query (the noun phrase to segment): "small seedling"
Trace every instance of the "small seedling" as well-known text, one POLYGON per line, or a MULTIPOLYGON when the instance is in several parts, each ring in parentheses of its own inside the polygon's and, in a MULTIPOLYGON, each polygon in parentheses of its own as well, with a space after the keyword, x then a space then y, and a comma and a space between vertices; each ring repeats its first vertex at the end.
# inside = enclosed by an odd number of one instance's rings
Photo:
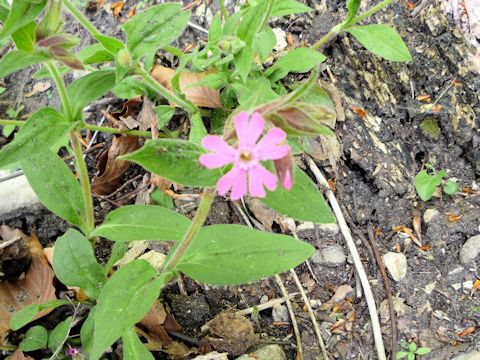
POLYGON ((397 352, 396 357, 396 359, 402 359, 406 358, 408 360, 415 360, 417 355, 420 356, 425 355, 431 352, 431 351, 432 350, 427 347, 422 347, 418 348, 415 342, 408 343, 406 342, 401 342, 401 347, 406 351, 401 351, 397 352))

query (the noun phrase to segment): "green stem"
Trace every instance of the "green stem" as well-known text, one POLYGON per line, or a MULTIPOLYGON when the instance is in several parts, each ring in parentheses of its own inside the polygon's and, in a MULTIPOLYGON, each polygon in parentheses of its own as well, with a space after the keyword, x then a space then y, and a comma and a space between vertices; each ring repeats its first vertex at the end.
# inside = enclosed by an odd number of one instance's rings
POLYGON ((268 25, 270 17, 270 15, 275 3, 275 0, 266 0, 268 1, 266 9, 261 22, 257 30, 257 34, 258 33, 264 30, 264 28, 268 25))
POLYGON ((201 228, 207 217, 212 203, 214 199, 215 193, 214 188, 205 188, 202 193, 198 210, 189 228, 180 243, 172 250, 173 252, 167 259, 161 272, 165 274, 172 272, 182 259, 189 247, 201 228))
POLYGON ((225 20, 229 17, 228 12, 225 5, 224 0, 218 0, 218 4, 220 8, 223 19, 225 20))
POLYGON ((25 123, 25 121, 13 120, 0 120, 0 125, 8 125, 23 126, 25 123))
POLYGON ((84 123, 82 126, 85 129, 102 132, 116 134, 129 135, 152 138, 151 137, 151 132, 147 131, 133 130, 124 130, 113 128, 98 126, 84 123))
POLYGON ((196 106, 189 101, 185 99, 172 92, 165 87, 159 83, 146 71, 142 67, 142 69, 137 70, 137 74, 142 77, 145 83, 153 90, 159 94, 170 102, 179 106, 191 114, 198 112, 200 110, 196 106))
POLYGON ((88 237, 90 233, 94 228, 94 210, 91 190, 87 166, 85 161, 83 157, 83 151, 81 143, 79 139, 80 133, 76 131, 72 131, 70 134, 70 140, 74 153, 76 160, 76 169, 79 176, 85 205, 86 213, 86 224, 85 235, 88 237))
POLYGON ((13 351, 17 350, 17 347, 15 346, 4 345, 0 345, 0 351, 13 351))
POLYGON ((52 61, 48 61, 45 65, 54 81, 58 91, 63 109, 65 117, 70 121, 74 121, 72 109, 67 95, 65 86, 62 78, 56 66, 52 61))
POLYGON ((344 23, 339 24, 332 28, 329 33, 328 33, 310 47, 313 49, 318 49, 330 40, 335 36, 349 27, 353 26, 358 23, 371 16, 384 8, 395 0, 385 0, 380 3, 376 5, 364 13, 354 18, 346 24, 344 23))
POLYGON ((349 25, 351 26, 359 22, 360 22, 376 13, 384 8, 394 1, 395 0, 384 0, 367 11, 359 16, 355 17, 349 25))
POLYGON ((88 19, 84 16, 82 12, 77 9, 75 5, 71 3, 67 0, 63 0, 63 4, 68 10, 87 30, 93 37, 101 36, 102 35, 88 19))

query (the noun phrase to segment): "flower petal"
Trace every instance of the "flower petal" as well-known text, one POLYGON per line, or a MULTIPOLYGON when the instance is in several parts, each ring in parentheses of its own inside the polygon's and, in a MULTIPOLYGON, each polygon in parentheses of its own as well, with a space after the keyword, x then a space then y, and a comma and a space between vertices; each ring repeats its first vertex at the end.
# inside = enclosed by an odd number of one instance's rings
POLYGON ((227 164, 233 162, 233 156, 231 155, 226 154, 222 153, 213 153, 209 154, 202 154, 199 159, 200 163, 205 167, 209 169, 217 168, 222 167, 227 164))
POLYGON ((235 150, 223 140, 220 136, 214 135, 209 135, 202 139, 202 144, 206 149, 220 153, 225 154, 231 154, 231 155, 235 154, 235 150))
POLYGON ((224 196, 232 187, 237 177, 242 170, 241 169, 237 167, 233 167, 230 171, 221 177, 218 181, 216 185, 216 188, 219 195, 224 196))
POLYGON ((268 190, 273 191, 276 189, 277 185, 277 176, 266 169, 261 165, 260 164, 257 168, 258 173, 260 176, 264 185, 265 185, 268 190))
POLYGON ((282 181, 282 184, 284 188, 288 191, 291 190, 291 189, 293 185, 293 180, 292 176, 291 171, 287 170, 282 181))
POLYGON ((252 168, 248 171, 249 192, 251 196, 263 198, 266 194, 265 193, 261 176, 258 170, 259 166, 252 168))
POLYGON ((249 127, 249 145, 254 145, 258 140, 263 131, 265 126, 265 122, 263 118, 259 113, 256 112, 251 115, 249 127))
POLYGON ((249 133, 249 114, 246 112, 241 112, 235 116, 234 119, 234 124, 237 136, 239 141, 239 145, 245 145, 250 143, 249 139, 251 135, 249 133))
POLYGON ((275 160, 283 158, 289 154, 290 148, 288 145, 281 145, 279 146, 273 146, 265 148, 262 150, 258 152, 260 160, 275 160))
POLYGON ((268 131, 262 139, 257 143, 256 147, 257 151, 261 152, 263 150, 272 146, 277 145, 285 141, 287 137, 287 134, 281 129, 277 127, 276 127, 268 130, 268 131))
POLYGON ((231 200, 238 200, 247 193, 247 171, 243 170, 240 170, 234 181, 231 194, 231 200))

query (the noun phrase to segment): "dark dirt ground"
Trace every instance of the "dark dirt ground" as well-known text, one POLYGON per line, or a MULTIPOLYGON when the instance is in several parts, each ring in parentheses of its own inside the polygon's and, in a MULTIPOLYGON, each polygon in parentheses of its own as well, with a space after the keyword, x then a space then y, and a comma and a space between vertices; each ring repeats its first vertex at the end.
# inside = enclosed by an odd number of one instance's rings
MULTIPOLYGON (((444 169, 464 187, 478 186, 480 171, 480 76, 467 55, 473 50, 454 26, 451 16, 442 11, 442 2, 432 1, 414 18, 401 0, 377 17, 378 21, 394 25, 405 40, 415 60, 407 65, 383 61, 369 53, 347 36, 339 36, 322 50, 329 59, 321 78, 329 83, 334 79, 346 113, 346 121, 338 123, 336 131, 341 145, 341 156, 333 162, 316 157, 335 181, 335 193, 348 217, 379 307, 386 348, 390 349, 391 332, 388 312, 385 307, 386 292, 369 244, 365 240, 369 226, 379 230, 375 243, 382 255, 399 247, 407 259, 407 275, 398 282, 391 280, 392 292, 396 298, 397 336, 399 340, 412 340, 433 350, 425 359, 453 359, 456 355, 480 347, 480 301, 478 293, 465 289, 462 284, 480 278, 478 266, 480 259, 470 266, 461 265, 458 254, 465 241, 480 232, 480 196, 442 196, 425 203, 417 197, 413 185, 414 177, 426 161, 438 169, 444 169), (403 236, 392 231, 392 227, 400 225, 411 227, 414 215, 426 216, 428 221, 423 221, 422 243, 429 246, 422 250, 413 244, 408 245, 403 236), (420 112, 420 104, 411 97, 424 93, 436 99, 455 78, 461 84, 448 90, 442 99, 445 111, 430 114, 420 112), (418 125, 427 118, 438 120, 441 131, 438 141, 426 136, 418 125), (368 113, 363 119, 350 109, 353 105, 362 108, 368 113), (447 213, 461 215, 460 221, 450 222, 447 213), (473 326, 475 331, 462 337, 462 331, 473 326)), ((352 293, 334 309, 318 306, 329 301, 340 285, 356 286, 352 260, 347 256, 333 265, 311 259, 312 274, 305 264, 298 267, 297 272, 315 308, 330 355, 339 359, 374 359, 373 340, 366 302, 352 293), (344 324, 332 330, 339 320, 345 320, 344 324)), ((220 311, 231 308, 242 309, 259 304, 261 299, 281 297, 274 280, 267 279, 248 286, 224 288, 205 287, 184 279, 188 296, 180 295, 176 284, 168 286, 162 294, 186 334, 199 339, 200 327, 220 311)), ((275 20, 272 25, 292 34, 296 42, 305 41, 312 43, 344 16, 343 1, 326 0, 326 10, 323 4, 307 0, 307 4, 317 10, 310 14, 275 20)), ((24 115, 44 106, 58 106, 55 89, 25 99, 35 82, 31 77, 35 69, 17 72, 4 81, 8 91, 1 96, 0 113, 13 103, 25 105, 24 115)), ((3 224, 29 231, 34 230, 44 246, 52 242, 67 229, 63 221, 45 211, 1 220, 3 224)), ((294 339, 291 324, 274 324, 271 310, 265 310, 253 321, 256 332, 268 341, 287 340, 290 344, 283 346, 288 359, 294 359, 294 339)), ((338 228, 298 223, 297 234, 323 251, 339 245, 348 253, 338 228)), ((307 359, 321 359, 313 328, 298 296, 294 303, 307 359)), ((244 223, 236 207, 228 200, 218 198, 212 210, 208 223, 244 223)), ((104 8, 89 13, 89 17, 104 33, 118 36, 121 22, 104 8)), ((215 12, 217 7, 211 3, 191 19, 200 25, 208 28, 208 11, 215 12)), ((176 200, 176 209, 190 216, 195 212, 195 201, 176 200)), ((69 19, 67 30, 83 38, 83 45, 92 41, 81 27, 69 19)), ((116 205, 97 198, 96 209, 99 220, 116 205)), ((200 31, 188 29, 182 38, 180 46, 205 37, 200 31)), ((104 241, 97 250, 98 259, 106 261, 111 243, 104 241)), ((105 104, 93 108, 88 121, 98 122, 105 104)), ((88 154, 88 163, 93 177, 99 150, 88 154)), ((112 200, 135 190, 141 183, 141 178, 116 195, 112 200)), ((140 168, 132 166, 125 176, 124 181, 144 173, 140 168)), ((282 277, 291 293, 297 290, 288 274, 282 277)), ((263 220, 264 212, 254 211, 247 200, 250 216, 263 220)), ((59 322, 65 314, 55 311, 59 322)), ((124 13, 136 1, 128 1, 124 13)), ((155 358, 164 359, 165 355, 158 353, 155 358)), ((0 144, 7 142, 0 136, 0 144)))

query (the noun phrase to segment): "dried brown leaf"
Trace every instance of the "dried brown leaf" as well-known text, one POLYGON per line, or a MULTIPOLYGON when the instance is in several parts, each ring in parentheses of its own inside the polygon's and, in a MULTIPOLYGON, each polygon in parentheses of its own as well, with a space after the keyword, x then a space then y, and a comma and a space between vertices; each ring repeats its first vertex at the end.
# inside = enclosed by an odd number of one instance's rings
POLYGON ((135 150, 139 147, 138 137, 134 136, 120 136, 114 138, 111 146, 107 152, 102 153, 97 163, 97 168, 100 174, 92 179, 92 191, 97 195, 106 195, 111 193, 118 188, 121 179, 123 175, 128 169, 131 163, 127 161, 118 159, 119 156, 126 154, 135 150))
MULTIPOLYGON (((0 343, 2 343, 9 329, 9 323, 14 313, 26 306, 32 304, 40 304, 51 301, 56 300, 55 289, 53 285, 54 273, 49 264, 43 252, 43 248, 34 233, 28 240, 28 245, 32 259, 31 264, 23 279, 12 282, 8 282, 0 283, 0 343)), ((39 318, 49 313, 52 309, 45 309, 35 317, 39 318)))
POLYGON ((125 5, 125 1, 118 1, 112 4, 111 4, 110 8, 113 12, 113 13, 117 18, 120 17, 122 11, 125 5))
MULTIPOLYGON (((220 108, 222 105, 220 98, 220 91, 204 86, 191 86, 200 81, 208 75, 208 72, 195 73, 191 72, 181 72, 179 82, 180 89, 187 99, 197 106, 211 108, 220 108)), ((160 65, 156 65, 152 71, 152 75, 157 81, 168 89, 172 90, 171 80, 175 74, 175 70, 160 65)))
POLYGON ((9 358, 8 356, 8 360, 34 360, 33 358, 27 355, 25 355, 21 349, 17 349, 9 358))
POLYGON ((173 341, 168 334, 165 329, 163 325, 166 319, 167 315, 166 311, 162 303, 157 300, 152 307, 145 317, 139 323, 157 343, 162 344, 163 347, 170 345, 173 341))
POLYGON ((39 82, 35 84, 34 85, 31 91, 23 96, 27 97, 31 97, 39 93, 41 93, 51 88, 51 83, 49 82, 39 82))
POLYGON ((422 235, 421 216, 417 213, 415 213, 413 217, 412 224, 416 234, 420 242, 422 242, 422 235))
POLYGON ((362 108, 355 106, 351 106, 352 111, 356 113, 359 117, 363 118, 367 116, 367 112, 362 108))
POLYGON ((157 118, 155 110, 153 103, 149 100, 147 96, 144 96, 143 104, 142 109, 137 118, 140 125, 140 130, 144 131, 150 129, 148 128, 156 129, 157 125, 157 118))

